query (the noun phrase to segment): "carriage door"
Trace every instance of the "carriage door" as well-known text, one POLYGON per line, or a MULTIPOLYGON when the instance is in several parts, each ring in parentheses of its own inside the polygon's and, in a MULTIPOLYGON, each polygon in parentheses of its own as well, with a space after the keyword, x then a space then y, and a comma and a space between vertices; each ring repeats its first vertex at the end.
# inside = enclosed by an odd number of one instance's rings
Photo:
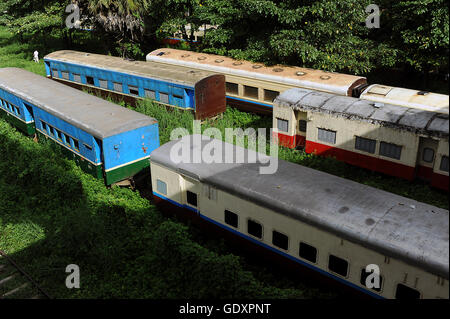
POLYGON ((434 163, 436 159, 436 153, 438 146, 438 141, 433 139, 424 137, 420 137, 419 145, 419 149, 417 161, 417 166, 416 170, 418 179, 419 178, 430 182, 433 172, 434 163))

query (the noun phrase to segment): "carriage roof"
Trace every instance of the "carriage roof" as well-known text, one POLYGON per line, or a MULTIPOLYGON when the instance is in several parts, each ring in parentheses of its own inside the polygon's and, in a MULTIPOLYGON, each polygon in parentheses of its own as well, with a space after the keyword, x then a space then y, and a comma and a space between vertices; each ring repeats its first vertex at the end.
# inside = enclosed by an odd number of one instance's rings
POLYGON ((193 87, 198 82, 207 77, 216 74, 211 72, 187 70, 176 66, 162 65, 158 63, 141 61, 130 61, 117 57, 97 54, 67 50, 53 52, 45 56, 44 59, 64 62, 88 66, 96 68, 112 70, 118 72, 127 73, 146 78, 154 78, 172 82, 193 87))
POLYGON ((155 61, 189 67, 227 74, 268 81, 272 81, 288 85, 296 86, 344 95, 351 95, 352 89, 358 85, 366 83, 366 77, 344 74, 291 66, 277 65, 269 67, 259 63, 253 63, 249 61, 236 60, 229 57, 174 49, 167 48, 163 48, 151 52, 147 56, 147 61, 155 61))
MULTIPOLYGON (((177 172, 223 190, 248 201, 270 209, 275 213, 282 214, 330 232, 340 237, 363 245, 388 256, 394 257, 438 275, 448 278, 449 272, 449 218, 448 211, 335 176, 296 164, 278 160, 278 170, 275 174, 263 175, 259 174, 259 166, 268 164, 254 163, 235 164, 217 163, 206 163, 202 160, 198 163, 180 163, 171 156, 171 149, 180 139, 165 144, 151 153, 151 161, 165 166, 177 172)), ((182 137, 181 143, 187 143, 190 151, 198 151, 209 143, 223 150, 226 143, 235 153, 238 149, 246 153, 246 157, 255 153, 227 143, 205 137, 197 144, 192 143, 194 137, 200 140, 200 135, 182 137)), ((263 161, 269 157, 264 157, 259 160, 263 161)))
POLYGON ((5 90, 47 112, 99 138, 104 138, 145 126, 151 125, 158 122, 155 119, 96 97, 25 70, 16 68, 2 68, 0 71, 0 88, 5 90))
POLYGON ((417 109, 426 110, 439 113, 449 114, 449 96, 447 95, 424 91, 402 88, 375 84, 366 88, 360 96, 361 99, 398 105, 417 109))
POLYGON ((294 88, 285 91, 278 96, 274 101, 274 107, 288 107, 298 110, 309 110, 314 112, 325 113, 365 121, 395 128, 433 135, 448 137, 449 131, 449 115, 436 112, 401 106, 374 102, 350 97, 337 96, 337 95, 303 89, 294 88))

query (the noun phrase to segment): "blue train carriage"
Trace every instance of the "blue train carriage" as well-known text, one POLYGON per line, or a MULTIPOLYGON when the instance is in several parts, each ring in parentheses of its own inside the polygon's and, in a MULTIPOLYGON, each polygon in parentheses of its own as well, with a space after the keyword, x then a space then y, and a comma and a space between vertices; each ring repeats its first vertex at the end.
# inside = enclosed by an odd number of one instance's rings
POLYGON ((225 87, 225 76, 206 71, 194 71, 178 66, 162 65, 158 63, 153 63, 127 60, 117 57, 74 51, 54 51, 44 57, 47 77, 79 89, 84 88, 89 88, 105 96, 110 96, 124 100, 132 104, 138 99, 149 98, 168 107, 174 107, 194 112, 196 119, 203 119, 216 116, 226 110, 225 87))
MULTIPOLYGON (((163 145, 152 153, 150 161, 153 193, 155 202, 165 210, 193 220, 209 229, 248 248, 250 252, 258 252, 278 262, 287 269, 296 269, 295 275, 327 281, 376 298, 449 298, 449 218, 448 211, 335 176, 278 159, 278 170, 273 174, 260 175, 259 169, 268 163, 245 161, 241 164, 226 162, 223 157, 227 150, 226 145, 234 152, 226 154, 229 159, 240 148, 205 136, 197 145, 193 144, 193 136, 186 136, 181 140, 172 141, 163 145), (222 163, 210 163, 203 158, 198 162, 182 162, 170 155, 173 146, 178 151, 182 149, 191 151, 222 150, 222 163), (378 281, 370 281, 373 285, 366 285, 369 273, 365 270, 368 265, 378 267, 379 273, 378 281)), ((245 160, 255 152, 246 150, 245 160)))
POLYGON ((147 116, 96 97, 24 70, 15 68, 0 69, 0 89, 8 95, 9 101, 13 101, 18 105, 23 105, 35 123, 35 129, 39 139, 47 139, 52 141, 63 150, 64 154, 72 158, 87 172, 98 178, 104 178, 107 185, 115 183, 132 177, 149 166, 149 154, 159 146, 158 124, 156 120, 147 116))
POLYGON ((0 117, 4 119, 9 122, 18 129, 27 135, 32 136, 35 134, 35 126, 34 119, 32 115, 32 106, 12 93, 13 89, 14 88, 10 88, 8 83, 2 80, 8 79, 1 76, 0 79, 0 117))

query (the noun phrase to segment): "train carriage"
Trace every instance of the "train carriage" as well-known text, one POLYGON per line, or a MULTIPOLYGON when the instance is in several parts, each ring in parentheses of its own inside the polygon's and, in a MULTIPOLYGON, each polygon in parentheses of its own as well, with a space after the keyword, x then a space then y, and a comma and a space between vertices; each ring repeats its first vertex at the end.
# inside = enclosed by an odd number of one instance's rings
POLYGON ((430 182, 432 186, 448 191, 449 185, 448 169, 449 151, 448 135, 449 129, 448 106, 446 111, 440 107, 439 112, 413 107, 404 107, 302 89, 292 89, 284 92, 274 101, 273 124, 275 136, 280 144, 289 148, 304 147, 306 152, 327 156, 332 156, 347 163, 405 179, 412 180, 417 177, 430 182))
POLYGON ((214 72, 225 75, 226 79, 226 95, 228 104, 235 106, 243 110, 260 113, 271 114, 274 98, 283 91, 293 87, 299 87, 342 95, 351 96, 354 89, 366 83, 365 77, 329 72, 298 67, 276 65, 269 67, 260 64, 247 61, 239 61, 228 57, 173 49, 165 48, 153 51, 147 55, 146 60, 153 63, 183 67, 187 69, 214 72))
POLYGON ((193 111, 197 119, 203 119, 215 116, 225 111, 226 107, 225 94, 225 83, 224 76, 210 72, 189 70, 175 66, 168 66, 155 63, 149 63, 137 61, 130 61, 117 57, 74 51, 65 50, 51 53, 44 57, 47 77, 79 89, 84 88, 89 88, 105 96, 112 96, 134 104, 137 99, 149 98, 168 107, 175 107, 180 109, 193 111))
POLYGON ((433 111, 448 111, 449 105, 449 96, 435 93, 376 84, 368 85, 365 77, 290 66, 277 66, 267 67, 260 64, 247 61, 239 61, 228 57, 180 50, 163 48, 153 51, 147 55, 147 61, 158 62, 162 64, 183 66, 195 70, 206 70, 224 74, 227 82, 227 97, 229 104, 248 111, 271 114, 273 105, 273 99, 279 94, 288 89, 295 88, 304 88, 337 95, 358 97, 365 100, 433 111))
MULTIPOLYGON (((149 165, 148 159, 151 152, 159 146, 158 124, 156 120, 147 116, 61 84, 24 70, 15 68, 2 68, 0 72, 0 93, 2 104, 17 105, 27 117, 31 119, 39 139, 49 139, 62 149, 63 153, 77 162, 81 168, 95 177, 101 179, 108 185, 128 179, 145 170, 149 165)), ((21 124, 18 128, 23 130, 27 133, 35 132, 29 127, 25 127, 21 124)))
POLYGON ((278 170, 273 174, 259 175, 259 167, 267 165, 265 155, 256 162, 247 161, 256 153, 224 142, 196 135, 169 142, 153 152, 150 158, 152 185, 155 202, 164 209, 198 221, 217 232, 223 233, 239 241, 242 246, 248 245, 252 251, 260 250, 268 257, 281 257, 285 265, 294 263, 302 273, 315 274, 377 298, 449 298, 449 224, 448 211, 325 173, 278 159, 278 170), (198 155, 201 161, 185 160, 197 157, 192 153, 228 149, 232 153, 222 152, 222 163, 211 162, 198 155), (366 283, 368 265, 377 266, 380 272, 378 284, 369 288, 366 283), (240 164, 225 161, 235 155, 239 149, 247 160, 240 164), (172 156, 174 149, 190 150, 190 155, 183 154, 184 162, 172 156))

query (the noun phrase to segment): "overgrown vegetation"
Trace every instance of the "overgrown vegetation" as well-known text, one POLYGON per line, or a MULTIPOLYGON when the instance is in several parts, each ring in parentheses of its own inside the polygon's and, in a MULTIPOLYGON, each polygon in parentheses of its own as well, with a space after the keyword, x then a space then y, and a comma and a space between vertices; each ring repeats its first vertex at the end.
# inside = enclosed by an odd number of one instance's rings
POLYGON ((107 189, 102 182, 84 173, 71 161, 62 158, 60 153, 48 143, 39 144, 21 134, 4 121, 0 121, 0 211, 0 247, 15 257, 42 285, 51 295, 61 298, 267 298, 299 298, 315 296, 328 296, 327 292, 292 282, 280 276, 274 278, 262 267, 254 267, 250 272, 246 261, 230 253, 220 240, 203 238, 200 232, 176 221, 162 216, 151 203, 132 190, 115 187, 107 189), (68 290, 64 285, 66 274, 65 267, 70 264, 77 264, 82 272, 81 289, 68 290), (269 278, 267 282, 258 279, 258 277, 269 278), (205 240, 209 240, 207 246, 200 243, 205 240))

